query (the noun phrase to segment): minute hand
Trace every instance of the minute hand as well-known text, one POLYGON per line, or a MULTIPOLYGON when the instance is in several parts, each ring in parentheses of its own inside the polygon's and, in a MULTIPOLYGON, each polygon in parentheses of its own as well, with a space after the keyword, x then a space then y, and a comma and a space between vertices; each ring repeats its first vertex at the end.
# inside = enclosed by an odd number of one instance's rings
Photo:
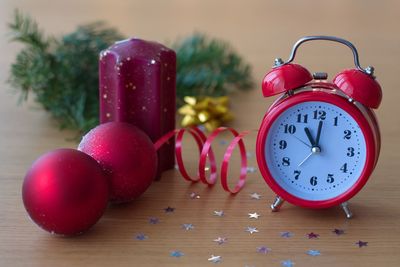
POLYGON ((323 124, 323 123, 322 119, 320 122, 319 120, 317 135, 316 137, 315 146, 319 146, 319 144, 321 133, 322 128, 323 124))

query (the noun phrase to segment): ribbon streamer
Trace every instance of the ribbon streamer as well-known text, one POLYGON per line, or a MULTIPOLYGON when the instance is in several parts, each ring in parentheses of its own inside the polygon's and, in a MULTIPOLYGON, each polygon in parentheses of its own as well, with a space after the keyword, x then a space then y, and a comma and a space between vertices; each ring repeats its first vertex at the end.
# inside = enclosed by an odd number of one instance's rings
POLYGON ((196 182, 200 181, 209 186, 213 186, 216 182, 218 177, 217 166, 213 150, 212 149, 212 144, 216 137, 221 133, 227 131, 231 132, 235 138, 230 143, 225 151, 221 165, 221 183, 224 190, 232 194, 236 194, 244 187, 247 176, 247 159, 245 146, 242 139, 251 131, 245 131, 238 133, 235 129, 228 127, 220 127, 213 131, 207 138, 203 132, 196 127, 192 127, 190 128, 186 128, 176 129, 169 132, 156 141, 154 145, 156 150, 157 150, 171 138, 176 136, 175 151, 178 169, 185 180, 192 182, 196 182), (197 176, 193 177, 188 174, 185 167, 182 156, 182 142, 185 132, 188 132, 194 139, 198 147, 200 157, 198 167, 197 176), (233 190, 228 187, 228 174, 229 164, 233 151, 236 146, 239 146, 241 161, 241 169, 239 179, 233 190), (206 176, 206 167, 207 159, 210 163, 210 174, 208 178, 206 176))

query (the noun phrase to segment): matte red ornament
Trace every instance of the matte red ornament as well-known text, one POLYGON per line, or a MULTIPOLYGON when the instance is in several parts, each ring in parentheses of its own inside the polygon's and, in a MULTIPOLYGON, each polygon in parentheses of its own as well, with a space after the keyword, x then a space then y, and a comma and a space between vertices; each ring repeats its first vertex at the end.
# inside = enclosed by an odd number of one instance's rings
POLYGON ((35 161, 25 177, 22 190, 23 201, 26 209, 31 219, 43 229, 52 233, 64 235, 74 235, 79 234, 87 230, 97 222, 103 214, 107 204, 109 195, 107 179, 98 163, 91 157, 77 150, 69 149, 58 149, 43 155, 35 161))
POLYGON ((290 63, 277 67, 273 68, 270 72, 267 73, 263 80, 262 87, 262 92, 264 97, 268 97, 271 96, 301 87, 312 80, 312 76, 308 70, 300 65, 290 63))
POLYGON ((79 145, 78 149, 88 154, 98 161, 109 178, 110 184, 110 201, 119 203, 131 201, 144 193, 153 181, 157 170, 157 155, 153 144, 148 136, 138 128, 128 123, 116 122, 109 122, 98 126, 85 135, 79 145))
POLYGON ((341 72, 333 79, 333 83, 342 91, 347 95, 353 99, 370 108, 378 108, 381 102, 382 98, 382 90, 378 82, 371 76, 359 70, 355 69, 349 69, 341 72))

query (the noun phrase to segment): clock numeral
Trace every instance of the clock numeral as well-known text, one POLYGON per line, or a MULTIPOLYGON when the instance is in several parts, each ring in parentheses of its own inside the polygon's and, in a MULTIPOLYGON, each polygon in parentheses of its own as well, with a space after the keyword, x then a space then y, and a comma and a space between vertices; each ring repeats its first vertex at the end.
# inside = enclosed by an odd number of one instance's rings
POLYGON ((284 127, 284 133, 288 133, 293 134, 296 132, 296 128, 295 125, 293 125, 285 124, 284 127))
POLYGON ((324 120, 326 119, 326 112, 322 110, 316 110, 312 113, 314 114, 313 119, 324 120))
POLYGON ((351 131, 349 130, 345 130, 344 133, 344 137, 343 138, 348 140, 351 139, 351 131))
POLYGON ((333 123, 334 126, 338 126, 338 118, 337 115, 334 119, 334 125, 333 123))
POLYGON ((308 121, 308 116, 307 114, 301 115, 303 114, 298 114, 297 117, 297 122, 300 123, 307 123, 308 121))
POLYGON ((329 183, 333 183, 334 181, 334 179, 333 174, 328 174, 327 178, 327 182, 329 183))
POLYGON ((294 176, 294 179, 297 180, 298 180, 301 173, 301 171, 299 170, 294 170, 294 174, 293 172, 294 176))
POLYGON ((312 176, 310 179, 310 183, 312 186, 316 186, 317 184, 317 177, 316 176, 312 176))
POLYGON ((355 155, 354 150, 354 148, 352 147, 348 147, 347 150, 348 151, 347 154, 348 157, 353 157, 355 155))
POLYGON ((343 173, 347 173, 348 169, 347 168, 347 163, 345 163, 340 169, 343 173))
POLYGON ((282 165, 285 166, 290 166, 290 158, 286 157, 283 157, 282 160, 282 165))
POLYGON ((284 140, 280 140, 279 143, 279 148, 283 150, 286 149, 287 145, 287 142, 284 140))

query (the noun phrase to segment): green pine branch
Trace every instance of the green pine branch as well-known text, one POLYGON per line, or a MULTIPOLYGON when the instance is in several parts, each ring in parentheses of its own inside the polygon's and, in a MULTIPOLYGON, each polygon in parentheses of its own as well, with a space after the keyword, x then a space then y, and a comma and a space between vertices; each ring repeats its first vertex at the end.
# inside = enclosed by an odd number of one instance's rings
MULTIPOLYGON (((100 51, 105 49, 116 41, 124 38, 116 29, 108 27, 103 22, 98 22, 80 26, 73 32, 58 38, 46 36, 33 19, 17 10, 14 15, 14 20, 8 24, 11 36, 11 41, 21 43, 25 46, 17 55, 15 61, 11 66, 11 71, 9 81, 21 94, 21 99, 26 100, 31 93, 35 98, 58 122, 61 128, 77 129, 82 134, 86 132, 98 124, 99 103, 98 94, 98 56, 100 51)), ((178 103, 182 103, 183 97, 188 95, 195 96, 218 96, 225 95, 235 90, 241 90, 251 88, 253 84, 249 65, 244 63, 241 57, 235 53, 227 43, 219 40, 209 39, 205 36, 200 34, 196 34, 174 44, 177 55, 177 87, 178 103)))
POLYGON ((251 74, 251 69, 250 65, 246 64, 240 56, 233 50, 229 44, 223 41, 215 39, 210 39, 202 34, 195 34, 173 45, 177 54, 177 90, 178 98, 181 102, 183 97, 188 95, 193 96, 219 96, 226 95, 236 90, 244 90, 252 88, 254 86, 251 74))

